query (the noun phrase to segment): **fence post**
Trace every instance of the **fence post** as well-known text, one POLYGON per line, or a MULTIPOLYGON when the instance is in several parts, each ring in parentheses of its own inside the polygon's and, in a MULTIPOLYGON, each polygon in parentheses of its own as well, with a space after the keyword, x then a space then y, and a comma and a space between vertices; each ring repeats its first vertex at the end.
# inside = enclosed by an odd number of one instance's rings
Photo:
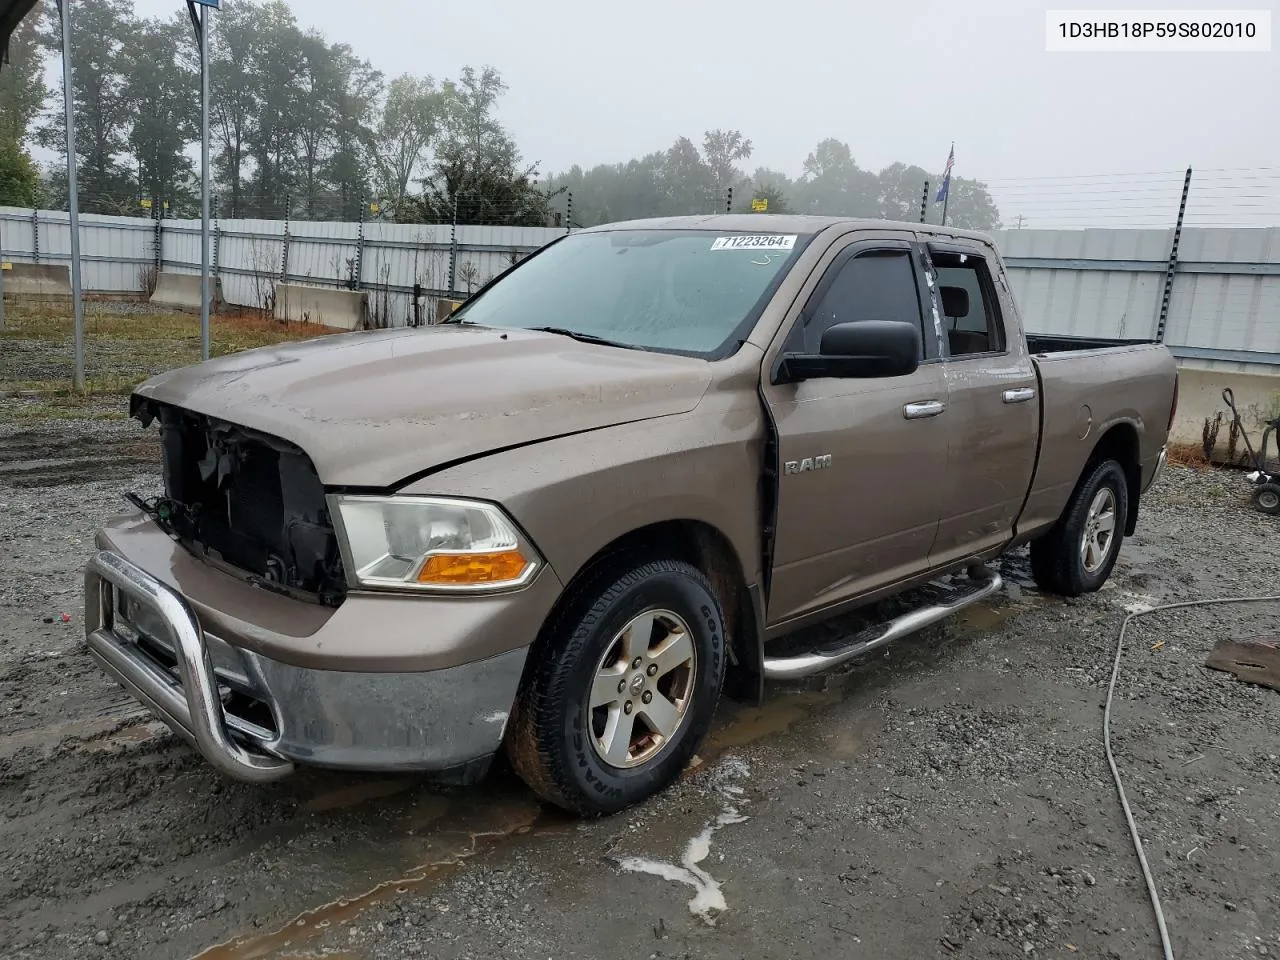
POLYGON ((39 213, 38 209, 33 209, 32 212, 33 250, 34 262, 40 264, 39 227, 39 213))
POLYGON ((449 284, 450 300, 456 299, 455 294, 456 287, 455 283, 457 254, 457 219, 458 197, 455 191, 453 204, 450 247, 449 284))
POLYGON ((571 233, 573 220, 572 219, 572 191, 567 192, 566 230, 566 234, 571 233))
POLYGON ((158 277, 162 267, 162 239, 163 201, 158 197, 153 199, 153 218, 154 222, 153 239, 153 252, 154 268, 158 277))
MULTIPOLYGON (((220 272, 220 240, 221 234, 219 220, 219 197, 215 195, 211 198, 212 210, 212 251, 211 270, 214 295, 220 290, 219 276, 220 272)), ((216 296, 213 301, 215 309, 219 306, 216 296)))
POLYGON ((286 193, 284 217, 284 233, 283 237, 280 276, 280 282, 287 282, 291 234, 290 227, 291 195, 286 193))
POLYGON ((1178 252, 1193 169, 1189 166, 1186 170, 1182 192, 1167 264, 1164 286, 1156 332, 1156 342, 1164 342, 1172 289, 1178 261, 1178 252))
POLYGON ((921 200, 919 223, 926 223, 927 200, 929 189, 929 182, 926 178, 924 182, 921 200))
POLYGON ((354 274, 351 280, 353 290, 362 290, 363 263, 365 244, 365 216, 368 205, 367 198, 362 194, 360 200, 360 210, 358 224, 357 246, 354 274))

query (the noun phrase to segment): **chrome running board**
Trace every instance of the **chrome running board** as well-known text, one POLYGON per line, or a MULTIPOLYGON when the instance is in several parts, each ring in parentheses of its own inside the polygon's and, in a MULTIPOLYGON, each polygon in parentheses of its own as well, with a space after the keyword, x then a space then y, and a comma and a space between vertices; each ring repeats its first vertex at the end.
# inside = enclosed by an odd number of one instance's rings
POLYGON ((946 588, 946 596, 943 601, 913 610, 889 621, 873 624, 845 640, 794 656, 764 659, 763 672, 767 679, 798 679, 826 671, 864 655, 891 642, 938 622, 992 595, 1002 588, 1003 582, 999 574, 991 572, 988 577, 976 579, 946 588))

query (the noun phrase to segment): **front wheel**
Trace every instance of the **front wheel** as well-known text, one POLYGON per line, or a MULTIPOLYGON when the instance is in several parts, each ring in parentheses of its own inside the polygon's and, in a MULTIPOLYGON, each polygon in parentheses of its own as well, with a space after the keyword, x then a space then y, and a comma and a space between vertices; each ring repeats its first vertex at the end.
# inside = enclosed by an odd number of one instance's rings
POLYGON ((1129 511, 1128 484, 1123 468, 1114 460, 1106 460, 1097 464, 1077 488, 1057 524, 1044 536, 1032 542, 1030 547, 1033 575, 1039 587, 1056 594, 1073 597, 1098 590, 1108 579, 1114 567, 1124 535, 1129 511))
POLYGON ((602 571, 586 583, 550 626, 536 649, 511 718, 507 748, 515 772, 542 798, 575 813, 587 815, 613 813, 663 790, 685 767, 710 724, 722 687, 725 650, 724 616, 710 583, 698 569, 680 561, 656 560, 625 570, 602 571))

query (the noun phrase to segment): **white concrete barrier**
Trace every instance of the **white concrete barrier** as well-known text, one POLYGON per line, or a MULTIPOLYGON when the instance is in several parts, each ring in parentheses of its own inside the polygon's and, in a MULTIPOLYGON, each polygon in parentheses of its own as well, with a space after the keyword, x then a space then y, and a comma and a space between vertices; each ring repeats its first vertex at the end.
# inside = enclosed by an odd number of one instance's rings
MULTIPOLYGON (((1181 360, 1179 364, 1179 398, 1178 409, 1171 433, 1171 442, 1203 448, 1205 421, 1212 421, 1221 414, 1214 454, 1216 459, 1226 458, 1232 415, 1222 397, 1223 388, 1231 388, 1246 431, 1255 449, 1261 438, 1264 421, 1280 415, 1280 368, 1271 373, 1255 372, 1239 372, 1214 367, 1195 360, 1181 360)), ((1235 454, 1247 456, 1243 442, 1237 442, 1235 454)), ((1275 446, 1268 449, 1269 457, 1275 458, 1275 446)))
POLYGON ((276 283, 274 319, 287 322, 303 322, 350 330, 363 328, 368 309, 367 296, 364 292, 351 290, 285 283, 276 283))
MULTIPOLYGON (((185 274, 162 271, 158 274, 155 290, 150 299, 150 304, 169 307, 180 310, 197 312, 201 311, 201 286, 199 274, 185 274)), ((215 310, 222 301, 221 283, 215 278, 211 278, 212 283, 210 296, 211 310, 215 310)))
POLYGON ((72 297, 69 265, 22 263, 5 264, 4 275, 4 292, 6 296, 23 297, 72 297))

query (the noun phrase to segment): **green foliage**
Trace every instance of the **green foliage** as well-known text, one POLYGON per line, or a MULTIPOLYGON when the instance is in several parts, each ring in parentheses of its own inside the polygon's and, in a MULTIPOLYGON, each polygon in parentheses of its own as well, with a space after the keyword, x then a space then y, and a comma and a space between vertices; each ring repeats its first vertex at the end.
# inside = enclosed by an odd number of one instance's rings
POLYGON ((37 168, 27 153, 16 141, 0 139, 0 205, 33 208, 39 205, 43 197, 41 182, 37 168))
POLYGON ((24 145, 48 92, 43 79, 43 53, 38 33, 38 16, 31 15, 18 26, 11 38, 9 52, 10 62, 0 69, 0 205, 19 206, 36 206, 42 199, 41 180, 37 169, 24 145))
POLYGON ((44 53, 39 34, 39 15, 33 13, 20 23, 11 37, 9 51, 9 63, 0 68, 0 142, 22 144, 26 140, 48 94, 43 77, 44 53))
POLYGON ((507 88, 499 73, 491 66, 479 71, 464 66, 457 81, 446 81, 441 92, 442 109, 433 160, 427 176, 422 179, 423 194, 405 203, 399 219, 408 222, 448 222, 456 216, 458 223, 544 226, 550 221, 549 196, 537 187, 537 165, 524 166, 513 140, 492 113, 497 101, 507 88))
POLYGON ((389 86, 379 122, 373 155, 377 168, 377 181, 379 200, 391 216, 397 216, 445 118, 447 92, 439 91, 432 77, 419 78, 406 74, 394 79, 389 86))
MULTIPOLYGON (((740 130, 715 128, 622 163, 568 169, 539 185, 537 164, 525 160, 495 110, 507 87, 497 69, 464 67, 454 80, 404 74, 389 82, 348 45, 302 29, 286 0, 237 0, 213 15, 211 133, 220 216, 351 220, 371 213, 403 222, 450 222, 482 224, 548 225, 560 194, 572 192, 574 225, 726 210, 750 211, 752 199, 766 199, 769 211, 918 220, 924 180, 936 193, 939 176, 900 162, 876 172, 859 167, 848 143, 828 137, 804 159, 798 179, 763 167, 748 175, 742 168, 753 156, 753 142, 740 130)), ((164 19, 136 17, 132 0, 97 0, 74 4, 79 169, 82 210, 139 213, 139 197, 169 200, 169 215, 194 215, 199 205, 192 147, 198 136, 198 52, 185 8, 164 19)), ((21 24, 11 46, 12 63, 0 72, 0 201, 32 203, 40 184, 23 145, 34 134, 39 143, 65 151, 61 109, 39 113, 50 92, 44 87, 43 55, 60 50, 61 37, 55 4, 21 24)), ((983 183, 953 177, 947 222, 986 230, 999 226, 999 214, 983 183)), ((44 185, 55 202, 65 197, 65 167, 54 166, 44 185)), ((926 217, 936 223, 941 211, 930 195, 926 217)))
MULTIPOLYGON (((932 203, 941 176, 897 162, 877 173, 858 167, 848 144, 832 138, 821 141, 805 159, 801 176, 795 182, 782 173, 761 168, 748 178, 733 164, 751 156, 752 144, 738 131, 712 130, 705 133, 701 155, 688 138, 680 138, 664 153, 652 154, 625 164, 602 165, 585 172, 577 167, 549 179, 551 184, 573 192, 575 222, 587 225, 624 219, 724 211, 729 187, 734 187, 734 212, 750 212, 752 198, 768 199, 768 213, 795 213, 918 221, 924 181, 931 182, 927 218, 936 223, 941 209, 932 203)), ((987 230, 999 227, 999 214, 983 183, 952 177, 947 222, 956 226, 987 230)))

